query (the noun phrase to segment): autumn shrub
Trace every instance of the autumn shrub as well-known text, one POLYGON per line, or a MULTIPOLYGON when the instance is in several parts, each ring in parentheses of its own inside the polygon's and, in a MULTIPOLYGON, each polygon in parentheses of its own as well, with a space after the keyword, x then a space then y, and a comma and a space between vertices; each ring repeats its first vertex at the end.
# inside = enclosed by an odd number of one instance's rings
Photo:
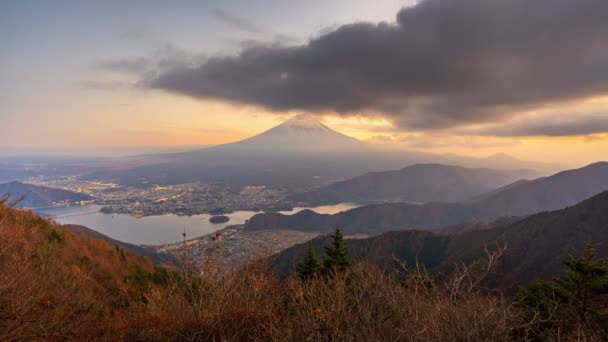
POLYGON ((568 325, 539 334, 538 319, 509 299, 482 287, 483 280, 493 269, 505 249, 497 248, 476 263, 455 266, 452 272, 437 277, 426 272, 422 265, 403 265, 400 269, 389 271, 364 263, 350 263, 344 267, 303 278, 296 275, 283 280, 270 271, 264 256, 239 267, 221 270, 217 257, 210 256, 196 265, 185 257, 181 266, 171 269, 153 267, 150 262, 100 240, 73 234, 63 227, 23 210, 15 210, 0 204, 0 339, 30 341, 42 340, 159 341, 451 341, 602 340, 603 336, 582 326, 568 325))

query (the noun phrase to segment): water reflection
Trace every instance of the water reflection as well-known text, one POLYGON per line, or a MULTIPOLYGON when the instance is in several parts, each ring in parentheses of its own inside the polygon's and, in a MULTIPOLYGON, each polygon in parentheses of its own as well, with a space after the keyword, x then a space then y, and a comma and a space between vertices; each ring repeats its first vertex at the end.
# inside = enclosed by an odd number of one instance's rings
MULTIPOLYGON (((257 213, 252 211, 238 211, 225 215, 231 218, 229 222, 216 224, 209 222, 210 214, 188 216, 168 215, 150 216, 138 218, 125 214, 109 214, 98 212, 101 207, 96 205, 86 205, 82 206, 62 207, 42 209, 38 212, 58 217, 55 220, 62 224, 71 224, 82 225, 118 240, 136 244, 160 244, 176 242, 182 239, 181 233, 185 230, 188 238, 204 235, 226 227, 230 225, 241 224, 257 213)), ((346 203, 314 207, 303 207, 281 212, 285 214, 292 214, 305 209, 310 209, 322 213, 332 214, 353 208, 357 205, 346 203)))

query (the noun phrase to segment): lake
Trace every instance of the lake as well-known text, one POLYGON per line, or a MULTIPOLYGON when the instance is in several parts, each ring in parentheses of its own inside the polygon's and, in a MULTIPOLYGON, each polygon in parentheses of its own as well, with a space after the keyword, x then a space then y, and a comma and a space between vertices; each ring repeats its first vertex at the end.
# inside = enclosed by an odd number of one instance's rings
MULTIPOLYGON (((229 222, 216 224, 209 222, 210 214, 187 216, 169 215, 149 216, 138 218, 125 214, 108 214, 99 212, 102 206, 94 205, 60 207, 40 209, 36 212, 56 216, 57 223, 81 225, 97 231, 114 239, 135 244, 162 244, 176 242, 182 240, 182 234, 185 230, 187 239, 205 235, 224 228, 229 225, 243 224, 251 217, 258 213, 251 211, 238 211, 225 215, 231 218, 229 222)), ((280 211, 284 214, 292 214, 305 209, 313 210, 319 213, 332 214, 354 208, 359 205, 347 203, 313 207, 299 207, 289 211, 280 211)))

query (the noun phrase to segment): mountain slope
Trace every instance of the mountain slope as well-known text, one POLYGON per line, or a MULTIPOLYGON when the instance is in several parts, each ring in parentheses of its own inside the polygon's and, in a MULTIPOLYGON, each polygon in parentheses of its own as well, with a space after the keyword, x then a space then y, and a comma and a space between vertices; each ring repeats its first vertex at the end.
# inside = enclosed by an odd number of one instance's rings
POLYGON ((336 182, 318 189, 293 196, 291 200, 300 201, 312 204, 321 204, 345 202, 368 203, 382 201, 427 203, 439 201, 446 202, 460 202, 521 179, 538 176, 536 172, 528 170, 496 170, 476 168, 468 168, 438 164, 418 164, 398 170, 369 173, 344 181, 336 182))
MULTIPOLYGON (((465 340, 509 341, 523 321, 504 298, 459 291, 455 297, 448 286, 439 285, 436 291, 421 291, 421 287, 372 269, 357 268, 352 274, 309 282, 292 279, 283 281, 267 270, 265 262, 254 262, 238 269, 218 273, 212 257, 210 265, 184 272, 174 272, 161 268, 153 268, 147 259, 137 257, 103 241, 75 234, 27 211, 11 209, 0 205, 0 339, 10 341, 174 341, 293 341, 310 340, 355 341, 394 341, 409 340, 413 335, 424 341, 465 340)), ((386 240, 395 246, 411 241, 412 250, 404 250, 411 259, 418 252, 442 260, 446 237, 432 237, 432 242, 413 231, 411 238, 386 240)), ((221 249, 216 256, 222 257, 221 249)))
MULTIPOLYGON (((162 184, 172 184, 199 181, 217 181, 241 185, 263 184, 297 188, 323 184, 340 179, 352 177, 371 171, 377 171, 409 164, 414 160, 430 159, 430 155, 413 152, 385 153, 372 148, 365 143, 337 132, 324 125, 315 116, 297 116, 256 136, 236 142, 182 153, 164 154, 165 162, 160 162, 150 165, 142 165, 125 170, 107 169, 88 175, 92 178, 118 179, 121 184, 137 185, 143 182, 162 184)), ((148 156, 157 161, 159 156, 148 156)))
POLYGON ((543 211, 561 209, 575 204, 583 200, 608 189, 608 162, 598 162, 579 169, 563 171, 554 175, 526 182, 518 182, 506 187, 481 196, 469 203, 478 209, 484 218, 493 218, 503 216, 522 216, 543 211))
POLYGON ((0 221, 2 225, 0 232, 0 335, 2 340, 16 341, 51 340, 84 340, 74 336, 97 336, 94 330, 104 316, 104 307, 123 307, 137 296, 137 282, 132 280, 134 276, 141 276, 153 271, 153 266, 147 258, 136 256, 104 241, 72 233, 64 227, 52 223, 28 211, 9 208, 0 202, 0 221))
POLYGON ((57 202, 75 202, 93 199, 89 195, 60 189, 57 189, 29 184, 16 181, 0 184, 0 195, 9 194, 11 199, 16 200, 22 196, 26 196, 15 206, 20 207, 43 207, 50 206, 57 202))
POLYGON ((608 192, 603 192, 574 206, 559 210, 539 213, 510 224, 488 230, 473 232, 456 236, 450 244, 448 263, 457 260, 473 256, 485 244, 492 246, 495 241, 507 242, 507 252, 500 266, 492 278, 492 282, 506 288, 514 288, 518 285, 526 283, 538 277, 548 279, 558 274, 562 266, 561 261, 567 253, 580 254, 586 242, 594 243, 600 255, 608 257, 608 197, 608 192))
POLYGON ((608 163, 596 163, 580 169, 561 172, 555 175, 530 181, 519 181, 488 193, 478 196, 472 201, 460 203, 426 203, 421 205, 401 203, 370 205, 331 215, 321 215, 314 213, 295 214, 291 216, 274 213, 264 213, 255 215, 246 224, 246 229, 292 229, 309 231, 328 232, 339 226, 348 233, 362 233, 371 234, 391 230, 418 229, 435 229, 443 226, 464 223, 468 221, 491 221, 501 217, 523 216, 544 211, 561 209, 575 204, 608 188, 608 163))
MULTIPOLYGON (((499 266, 487 281, 490 286, 510 290, 537 277, 548 279, 559 274, 562 266, 560 261, 567 253, 580 254, 586 242, 596 243, 596 248, 601 256, 608 256, 608 192, 604 192, 574 206, 565 209, 537 214, 520 220, 508 219, 478 230, 466 231, 458 230, 449 235, 427 231, 419 231, 413 230, 388 232, 370 238, 347 240, 351 258, 359 260, 366 260, 389 267, 397 267, 395 257, 412 265, 418 262, 425 265, 431 271, 446 271, 456 263, 469 262, 482 257, 484 245, 491 248, 497 244, 506 244, 507 250, 499 266)), ((291 271, 296 263, 302 258, 306 250, 306 244, 299 244, 280 253, 273 258, 274 269, 284 275, 291 271)), ((322 247, 327 241, 326 236, 313 241, 322 254, 322 247)))
POLYGON ((117 246, 130 252, 136 255, 149 258, 152 263, 156 265, 161 265, 170 264, 177 265, 178 263, 174 257, 168 254, 160 253, 153 249, 136 245, 113 239, 92 229, 78 225, 63 225, 64 228, 77 235, 80 235, 92 238, 98 240, 102 240, 112 245, 117 246))
MULTIPOLYGON (((419 163, 443 163, 466 166, 481 167, 492 167, 492 161, 481 158, 473 158, 434 154, 414 151, 381 149, 333 130, 320 122, 318 117, 307 115, 300 115, 255 136, 236 142, 185 152, 142 156, 128 160, 121 159, 91 164, 92 171, 86 175, 92 179, 111 179, 125 185, 160 184, 175 184, 198 181, 224 182, 237 185, 276 185, 296 190, 302 190, 358 176, 368 172, 391 170, 419 163)), ((504 169, 524 169, 530 163, 518 162, 507 165, 504 169)))
POLYGON ((264 213, 255 215, 246 222, 245 229, 251 230, 268 229, 288 229, 327 233, 332 231, 337 227, 341 227, 346 234, 372 234, 394 230, 417 229, 432 229, 473 220, 478 216, 477 209, 459 204, 441 203, 430 203, 422 205, 399 203, 383 203, 385 204, 371 205, 357 208, 331 215, 316 213, 310 210, 305 210, 292 215, 286 215, 278 213, 264 213))

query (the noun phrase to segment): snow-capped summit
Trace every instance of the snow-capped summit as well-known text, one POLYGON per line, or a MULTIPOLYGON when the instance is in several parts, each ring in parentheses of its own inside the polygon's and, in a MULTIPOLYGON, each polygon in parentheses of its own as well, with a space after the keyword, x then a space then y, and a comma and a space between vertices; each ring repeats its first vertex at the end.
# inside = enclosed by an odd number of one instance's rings
POLYGON ((265 149, 275 149, 309 151, 331 151, 360 147, 362 142, 354 138, 347 136, 332 129, 323 124, 317 116, 306 114, 302 114, 293 117, 283 123, 255 136, 236 143, 242 146, 257 147, 265 149))
POLYGON ((305 127, 323 128, 327 128, 321 121, 317 116, 309 114, 299 114, 282 123, 281 126, 305 127))
POLYGON ((326 126, 315 116, 307 114, 302 114, 293 117, 279 125, 259 135, 288 136, 313 136, 334 133, 341 134, 332 130, 326 126))

